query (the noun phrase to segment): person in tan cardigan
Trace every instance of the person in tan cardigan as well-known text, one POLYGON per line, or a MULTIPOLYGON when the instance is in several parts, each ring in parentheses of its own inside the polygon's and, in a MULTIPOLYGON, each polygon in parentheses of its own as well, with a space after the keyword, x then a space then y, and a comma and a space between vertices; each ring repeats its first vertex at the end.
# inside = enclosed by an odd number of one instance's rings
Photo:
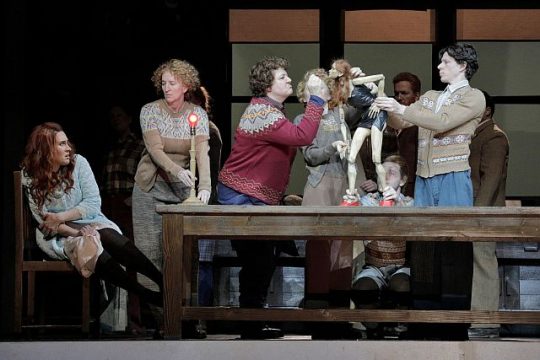
POLYGON ((417 180, 416 185, 421 187, 415 190, 415 200, 418 205, 433 206, 472 206, 473 200, 469 161, 469 146, 473 134, 484 113, 485 99, 481 91, 470 86, 469 81, 478 68, 477 55, 471 44, 456 44, 443 49, 439 53, 441 62, 438 66, 441 82, 449 84, 444 91, 431 90, 422 95, 420 100, 408 106, 398 103, 394 98, 378 97, 375 101, 376 106, 391 113, 388 120, 389 125, 398 129, 415 125, 419 127, 417 180), (434 191, 435 183, 445 183, 449 181, 456 185, 441 187, 440 192, 434 191), (449 194, 444 190, 456 187, 449 194))
MULTIPOLYGON (((408 106, 400 104, 393 98, 378 97, 375 101, 375 105, 389 113, 388 125, 398 129, 415 125, 419 126, 418 141, 418 158, 414 197, 416 206, 473 206, 473 190, 470 173, 469 159, 471 138, 484 113, 485 107, 485 99, 481 91, 470 86, 469 81, 478 69, 477 52, 471 44, 456 44, 443 48, 439 53, 440 63, 437 67, 441 82, 448 84, 444 91, 431 90, 422 95, 418 101, 408 106)), ((470 292, 472 281, 472 247, 470 243, 413 243, 411 245, 411 287, 414 307, 425 309, 470 309, 470 292)), ((454 326, 446 325, 432 328, 420 337, 432 337, 437 333, 436 337, 444 339, 467 339, 467 327, 459 324, 454 326)), ((419 333, 428 328, 424 327, 419 333)))

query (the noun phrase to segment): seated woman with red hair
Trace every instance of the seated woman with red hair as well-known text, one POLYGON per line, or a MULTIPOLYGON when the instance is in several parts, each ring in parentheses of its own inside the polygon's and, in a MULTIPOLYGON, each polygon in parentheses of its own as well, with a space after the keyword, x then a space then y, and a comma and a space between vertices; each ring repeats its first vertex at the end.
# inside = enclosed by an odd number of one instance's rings
POLYGON ((36 236, 37 243, 49 258, 60 260, 69 260, 83 276, 88 277, 93 273, 102 279, 136 294, 142 299, 155 305, 162 306, 163 302, 162 293, 147 289, 130 277, 120 264, 147 276, 162 288, 162 274, 135 246, 132 241, 122 235, 117 225, 105 217, 101 211, 101 200, 98 187, 88 161, 82 156, 75 153, 74 148, 60 125, 48 121, 35 127, 29 137, 22 162, 23 182, 32 214, 39 226, 36 236))

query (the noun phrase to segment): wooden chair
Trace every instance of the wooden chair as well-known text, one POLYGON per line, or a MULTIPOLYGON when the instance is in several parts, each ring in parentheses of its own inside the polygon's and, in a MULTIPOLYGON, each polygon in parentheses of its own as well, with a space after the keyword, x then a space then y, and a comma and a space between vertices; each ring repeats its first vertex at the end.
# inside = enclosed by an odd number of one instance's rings
POLYGON ((22 183, 22 175, 20 171, 15 171, 13 174, 14 183, 15 205, 15 274, 14 309, 14 320, 13 333, 20 334, 23 328, 68 328, 73 327, 81 329, 84 334, 89 333, 90 325, 90 280, 79 275, 82 280, 82 308, 81 323, 77 325, 40 324, 36 324, 35 315, 35 294, 36 272, 76 272, 76 270, 68 261, 42 260, 29 260, 29 244, 35 244, 35 227, 32 223, 33 218, 26 200, 22 183), (27 321, 23 321, 23 280, 26 273, 26 312, 25 317, 27 321))

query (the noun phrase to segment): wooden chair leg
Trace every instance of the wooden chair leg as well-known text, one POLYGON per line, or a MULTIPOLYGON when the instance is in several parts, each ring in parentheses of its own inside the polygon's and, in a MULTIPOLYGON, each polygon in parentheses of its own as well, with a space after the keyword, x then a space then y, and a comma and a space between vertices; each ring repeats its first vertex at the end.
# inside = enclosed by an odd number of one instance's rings
POLYGON ((81 324, 83 333, 88 334, 90 330, 90 278, 83 278, 82 283, 82 295, 81 324))
POLYGON ((21 334, 22 330, 23 303, 23 275, 22 271, 18 271, 15 275, 14 303, 13 330, 12 328, 14 334, 21 334))
POLYGON ((14 196, 14 205, 15 211, 14 215, 15 221, 15 225, 14 262, 15 279, 14 288, 14 303, 13 334, 21 334, 22 330, 23 304, 23 280, 24 276, 23 265, 24 229, 24 204, 22 186, 22 178, 20 170, 13 172, 14 196))
POLYGON ((35 279, 36 273, 33 271, 28 271, 27 274, 27 312, 26 312, 28 319, 31 323, 35 323, 35 279))

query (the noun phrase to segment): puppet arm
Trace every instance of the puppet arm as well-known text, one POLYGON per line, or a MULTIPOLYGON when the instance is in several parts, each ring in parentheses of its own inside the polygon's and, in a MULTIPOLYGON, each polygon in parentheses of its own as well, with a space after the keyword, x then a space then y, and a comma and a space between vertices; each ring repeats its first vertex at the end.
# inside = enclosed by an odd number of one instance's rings
MULTIPOLYGON (((377 97, 381 96, 385 96, 384 92, 385 82, 385 76, 382 74, 378 74, 374 75, 366 76, 362 77, 358 77, 351 80, 352 84, 357 86, 360 85, 364 85, 368 83, 376 83, 377 97)), ((368 116, 371 118, 375 117, 380 111, 380 109, 376 105, 372 104, 369 109, 368 116)))

